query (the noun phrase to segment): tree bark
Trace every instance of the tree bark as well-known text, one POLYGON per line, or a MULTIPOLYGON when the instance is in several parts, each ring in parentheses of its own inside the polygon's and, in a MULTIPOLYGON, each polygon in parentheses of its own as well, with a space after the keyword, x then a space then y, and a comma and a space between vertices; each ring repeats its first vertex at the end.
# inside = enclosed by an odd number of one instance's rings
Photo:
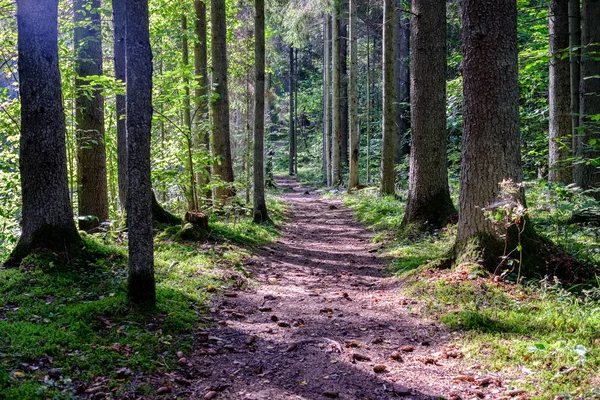
MULTIPOLYGON (((395 87, 395 113, 397 120, 395 127, 396 140, 395 157, 395 163, 400 164, 406 155, 410 153, 410 55, 410 14, 402 12, 397 12, 395 18, 394 44, 395 52, 395 63, 394 67, 396 72, 395 87)), ((399 7, 410 7, 411 1, 398 0, 399 7)))
POLYGON ((334 9, 332 20, 332 117, 333 121, 332 142, 332 185, 336 186, 341 184, 342 180, 341 147, 341 118, 342 120, 340 99, 341 95, 340 57, 340 39, 339 20, 341 11, 338 4, 334 9))
POLYGON ((288 172, 291 177, 295 174, 295 160, 296 156, 295 152, 296 132, 295 133, 294 94, 295 89, 294 86, 294 50, 293 46, 290 46, 289 51, 289 132, 288 137, 289 143, 288 162, 289 170, 288 172))
MULTIPOLYGON (((121 212, 125 214, 127 207, 127 148, 126 113, 126 97, 123 93, 116 96, 117 136, 117 154, 118 176, 119 197, 121 212)), ((125 39, 126 31, 126 16, 125 1, 112 1, 113 13, 113 25, 114 39, 113 43, 115 78, 124 84, 126 80, 125 39)))
POLYGON ((382 103, 383 113, 383 127, 381 163, 381 177, 380 190, 382 194, 395 194, 395 189, 394 157, 395 153, 395 126, 394 103, 394 48, 393 44, 394 30, 394 16, 395 2, 392 0, 383 0, 384 7, 383 14, 383 95, 382 103))
POLYGON ((255 0, 255 52, 254 119, 253 175, 253 221, 256 223, 263 223, 269 220, 266 204, 265 197, 264 164, 264 143, 265 99, 265 25, 264 0, 255 0))
MULTIPOLYGON (((187 153, 187 164, 189 180, 189 190, 187 190, 188 210, 195 210, 199 207, 197 205, 196 180, 193 157, 194 151, 194 145, 192 135, 191 103, 190 98, 189 79, 184 71, 183 78, 184 89, 183 108, 183 124, 186 135, 187 153)), ((187 17, 184 13, 181 18, 182 40, 182 65, 186 68, 189 64, 189 54, 187 17)))
POLYGON ((213 89, 214 93, 211 104, 213 122, 212 137, 212 147, 213 155, 219 159, 213 165, 213 173, 221 180, 225 187, 218 186, 215 190, 215 203, 222 205, 227 199, 235 194, 232 184, 234 180, 231 152, 230 137, 229 110, 228 83, 227 74, 228 70, 227 61, 226 28, 225 0, 211 0, 211 36, 212 44, 211 48, 212 62, 213 89))
POLYGON ((331 129, 332 125, 331 118, 331 110, 332 110, 330 102, 331 98, 330 91, 331 86, 330 81, 330 71, 331 57, 330 52, 331 46, 330 41, 331 22, 330 17, 327 13, 324 17, 324 45, 323 68, 323 73, 324 89, 323 93, 324 115, 323 137, 324 147, 324 167, 327 186, 332 186, 331 163, 331 138, 332 134, 331 129))
MULTIPOLYGON (((195 35, 197 39, 194 45, 194 67, 197 85, 196 86, 194 95, 195 99, 195 113, 194 117, 195 129, 195 141, 198 145, 198 149, 201 145, 206 154, 210 154, 210 138, 208 124, 208 95, 209 87, 207 53, 207 33, 206 6, 203 0, 194 0, 195 20, 195 35)), ((203 195, 205 198, 210 199, 212 195, 211 189, 205 189, 210 180, 210 164, 202 171, 196 171, 198 175, 196 181, 200 189, 204 188, 203 195)))
POLYGON ((348 67, 347 63, 348 51, 348 2, 352 0, 344 0, 341 2, 340 23, 340 97, 341 136, 340 145, 340 152, 342 171, 349 166, 349 107, 348 84, 348 67))
POLYGON ((47 249, 59 253, 79 250, 80 239, 73 220, 67 178, 65 132, 65 120, 62 99, 61 80, 58 61, 58 0, 18 0, 17 5, 19 90, 21 101, 21 132, 19 152, 19 166, 21 178, 22 208, 22 232, 18 243, 6 262, 4 266, 18 266, 21 260, 32 251, 39 249, 47 249))
POLYGON ((154 308, 156 299, 154 272, 152 221, 152 198, 150 157, 152 116, 152 56, 149 37, 148 0, 126 0, 126 44, 127 120, 128 190, 129 273, 128 282, 128 298, 134 305, 147 308, 154 308))
MULTIPOLYGON (((460 192, 457 251, 474 263, 481 259, 491 271, 500 263, 504 248, 503 241, 482 209, 498 201, 500 193, 500 182, 510 180, 517 186, 523 181, 520 156, 519 105, 517 50, 517 19, 516 2, 512 0, 463 0, 462 6, 463 26, 463 59, 464 101, 463 114, 464 126, 460 183, 460 192)), ((512 201, 525 205, 524 190, 518 190, 512 197, 512 201)))
POLYGON ((568 12, 569 16, 569 47, 570 51, 569 56, 570 63, 571 101, 572 135, 572 155, 575 155, 578 135, 580 104, 580 92, 579 94, 581 71, 581 13, 580 0, 569 0, 568 12))
POLYGON ((413 46, 411 60, 411 115, 412 137, 411 144, 408 199, 403 221, 403 226, 422 230, 442 228, 456 213, 449 192, 447 164, 446 97, 446 0, 412 0, 412 10, 413 16, 411 42, 413 46))
POLYGON ((100 14, 96 11, 100 8, 100 0, 74 0, 74 40, 75 60, 77 77, 75 82, 76 96, 75 100, 76 114, 77 172, 77 181, 79 228, 86 231, 94 231, 99 227, 101 222, 108 220, 108 200, 104 116, 104 100, 101 87, 95 86, 90 90, 89 76, 101 76, 103 72, 102 54, 102 38, 100 14))
MULTIPOLYGON (((600 114, 600 63, 597 55, 600 50, 600 2, 595 0, 583 0, 582 17, 582 44, 581 76, 580 97, 580 124, 576 144, 576 156, 582 159, 574 166, 574 182, 583 189, 595 189, 600 188, 600 168, 590 162, 600 157, 600 123, 593 120, 593 116, 600 114)), ((600 197, 600 193, 595 195, 600 197)))
POLYGON ((371 122, 371 113, 372 105, 371 94, 372 90, 371 85, 372 80, 371 77, 371 60, 370 37, 370 33, 367 26, 367 60, 366 83, 366 132, 367 138, 366 161, 366 180, 367 184, 371 183, 370 167, 371 159, 371 122))
POLYGON ((354 189, 359 183, 359 143, 358 98, 357 76, 358 62, 358 57, 357 53, 358 49, 357 41, 358 37, 357 24, 357 0, 349 0, 349 32, 350 54, 349 83, 348 91, 349 95, 350 143, 350 162, 348 191, 354 189))
POLYGON ((567 57, 569 45, 569 29, 568 0, 551 0, 549 14, 549 48, 550 52, 549 73, 549 173, 548 178, 550 182, 559 182, 567 184, 572 181, 572 172, 568 159, 571 155, 572 131, 570 78, 570 65, 567 57))

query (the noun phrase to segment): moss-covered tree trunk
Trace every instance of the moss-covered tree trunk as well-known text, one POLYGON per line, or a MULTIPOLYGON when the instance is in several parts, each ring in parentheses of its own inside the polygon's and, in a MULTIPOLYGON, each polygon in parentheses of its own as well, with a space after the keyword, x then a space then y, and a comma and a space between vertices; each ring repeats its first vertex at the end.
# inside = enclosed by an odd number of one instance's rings
POLYGON ((550 51, 549 74, 549 171, 548 178, 550 182, 559 182, 567 184, 572 181, 572 170, 569 159, 571 155, 572 133, 571 102, 570 73, 570 64, 567 56, 569 45, 569 23, 568 6, 569 0, 551 0, 549 14, 549 30, 550 34, 549 47, 550 51))
POLYGON ((394 114, 394 89, 395 85, 394 64, 394 45, 393 47, 395 3, 394 0, 384 0, 383 21, 383 98, 382 102, 383 112, 383 131, 381 155, 381 185, 380 189, 382 194, 394 194, 395 190, 395 174, 394 169, 395 165, 394 161, 395 153, 395 129, 396 117, 394 114))
POLYGON ((128 216, 129 262, 128 297, 135 306, 154 308, 156 299, 154 273, 152 218, 152 197, 150 155, 151 151, 152 105, 152 53, 150 45, 149 32, 148 0, 126 0, 126 36, 127 126, 128 180, 128 216))
POLYGON ((213 165, 213 174, 222 181, 225 187, 217 187, 214 192, 216 205, 222 205, 227 199, 235 194, 233 187, 234 178, 231 151, 230 134, 228 80, 227 76, 228 70, 226 34, 226 13, 225 0, 211 0, 211 36, 212 74, 213 96, 211 96, 212 124, 212 148, 213 156, 219 159, 213 165))
POLYGON ((108 220, 108 200, 104 112, 104 100, 101 87, 97 86, 90 88, 91 83, 88 77, 101 76, 103 72, 102 36, 100 15, 98 11, 100 7, 100 0, 74 0, 74 47, 77 78, 75 82, 77 95, 75 99, 76 115, 77 169, 77 190, 79 222, 79 228, 86 231, 92 231, 98 228, 101 222, 108 220))
MULTIPOLYGON (((600 158, 600 122, 594 119, 600 112, 600 61, 598 54, 600 50, 600 1, 594 0, 583 0, 582 7, 582 41, 580 99, 580 124, 576 142, 576 155, 581 161, 574 166, 574 182, 583 189, 600 189, 600 168, 592 161, 600 158)), ((596 195, 600 198, 600 192, 596 195)))
POLYGON ((411 97, 412 125, 408 199, 403 222, 404 226, 419 229, 437 229, 443 226, 456 214, 449 192, 447 164, 446 101, 446 0, 412 0, 412 8, 413 18, 412 22, 411 91, 411 97))
POLYGON ((21 101, 21 134, 19 152, 19 165, 21 177, 22 205, 22 232, 18 243, 6 262, 5 266, 17 266, 27 254, 38 249, 47 249, 61 253, 78 248, 80 239, 73 220, 67 178, 65 135, 65 119, 62 101, 61 80, 58 61, 58 30, 57 26, 58 8, 58 0, 18 0, 17 4, 19 89, 21 101))

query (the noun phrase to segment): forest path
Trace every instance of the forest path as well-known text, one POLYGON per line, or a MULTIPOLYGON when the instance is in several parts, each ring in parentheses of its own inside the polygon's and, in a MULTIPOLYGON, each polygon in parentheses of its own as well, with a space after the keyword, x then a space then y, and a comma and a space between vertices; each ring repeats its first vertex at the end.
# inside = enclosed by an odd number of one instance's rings
POLYGON ((207 319, 211 323, 200 339, 191 358, 194 379, 189 398, 242 399, 389 399, 402 397, 408 399, 456 398, 469 392, 468 383, 455 379, 458 374, 456 360, 433 355, 457 353, 450 344, 452 335, 442 327, 411 314, 410 309, 411 299, 401 297, 398 291, 400 281, 386 275, 387 260, 378 254, 379 246, 371 241, 372 234, 356 222, 350 210, 341 205, 339 199, 323 199, 291 179, 278 177, 277 184, 289 191, 281 196, 287 202, 289 219, 282 230, 282 237, 274 243, 263 248, 246 266, 261 286, 244 291, 230 292, 216 301, 207 319), (379 368, 386 372, 374 372, 379 368))

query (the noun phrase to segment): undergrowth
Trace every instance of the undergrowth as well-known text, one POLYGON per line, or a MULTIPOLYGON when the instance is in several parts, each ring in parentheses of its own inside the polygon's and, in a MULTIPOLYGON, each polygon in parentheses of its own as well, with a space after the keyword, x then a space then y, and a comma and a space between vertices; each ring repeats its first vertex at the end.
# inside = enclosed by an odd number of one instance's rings
MULTIPOLYGON (((158 234, 155 241, 155 263, 157 290, 157 312, 151 315, 139 314, 130 309, 126 300, 127 257, 125 243, 108 235, 82 235, 86 249, 85 256, 63 265, 51 254, 31 255, 16 269, 0 269, 0 383, 0 399, 71 399, 94 383, 103 382, 104 391, 120 399, 132 388, 132 376, 167 373, 177 367, 177 351, 187 354, 192 348, 194 328, 199 327, 199 316, 205 311, 210 293, 236 285, 246 285, 250 277, 242 264, 251 254, 252 246, 272 241, 278 234, 274 225, 253 225, 247 215, 226 220, 212 221, 210 237, 203 243, 189 242, 179 243, 172 240, 175 229, 168 229, 158 234)), ((281 222, 283 205, 280 201, 269 200, 271 216, 277 224, 281 222)), ((137 395, 152 395, 156 389, 138 385, 135 390, 137 395)))
MULTIPOLYGON (((344 203, 353 209, 359 220, 376 231, 375 240, 384 242, 384 252, 395 259, 390 266, 391 271, 404 279, 404 294, 420 299, 418 305, 409 305, 412 311, 437 319, 460 333, 456 338, 465 355, 464 368, 480 365, 481 372, 500 373, 509 385, 523 389, 533 398, 545 399, 560 396, 564 398, 600 398, 600 281, 566 288, 552 279, 524 281, 523 285, 515 285, 516 274, 508 274, 505 283, 493 277, 474 264, 464 264, 449 270, 438 270, 429 262, 445 255, 454 243, 456 227, 450 226, 440 231, 406 239, 399 239, 400 225, 404 211, 404 203, 391 197, 380 197, 376 191, 364 191, 344 196, 344 203)), ((570 224, 569 220, 574 212, 598 208, 598 203, 573 188, 549 187, 544 183, 529 183, 527 187, 529 210, 538 232, 559 244, 570 254, 599 265, 600 259, 599 228, 591 225, 570 224)))

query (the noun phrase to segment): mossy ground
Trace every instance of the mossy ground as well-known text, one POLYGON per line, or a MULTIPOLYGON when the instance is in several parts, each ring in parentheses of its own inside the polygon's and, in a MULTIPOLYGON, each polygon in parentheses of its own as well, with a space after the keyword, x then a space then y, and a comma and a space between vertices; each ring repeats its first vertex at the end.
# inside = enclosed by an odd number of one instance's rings
MULTIPOLYGON (((395 198, 378 196, 376 190, 362 190, 356 194, 344 196, 344 203, 354 209, 358 219, 378 232, 375 240, 384 243, 384 252, 394 258, 390 270, 404 279, 403 294, 419 299, 418 305, 410 305, 412 311, 438 320, 461 333, 455 337, 465 354, 465 367, 480 364, 482 371, 501 372, 535 399, 546 399, 561 395, 565 398, 600 398, 600 280, 566 288, 552 280, 525 280, 522 285, 516 285, 516 271, 506 274, 503 281, 495 279, 475 263, 463 263, 451 269, 438 269, 439 259, 452 249, 457 228, 451 225, 439 231, 405 239, 400 235, 404 204, 395 198)), ((548 188, 545 184, 535 183, 528 186, 528 205, 531 219, 540 234, 558 244, 570 254, 600 266, 600 246, 597 239, 600 232, 598 227, 566 224, 572 212, 584 208, 597 207, 598 204, 576 192, 560 187, 548 188)))
MULTIPOLYGON (((84 235, 85 255, 65 263, 50 253, 30 256, 24 260, 19 268, 0 270, 0 399, 72 399, 74 390, 84 388, 95 379, 104 379, 112 395, 117 398, 131 386, 131 377, 123 374, 121 369, 126 368, 136 374, 166 373, 177 366, 176 351, 189 352, 193 342, 193 329, 199 326, 199 317, 204 311, 211 291, 252 282, 242 263, 249 257, 254 246, 270 242, 278 235, 274 225, 255 225, 247 215, 226 220, 212 221, 210 238, 204 242, 175 242, 172 238, 178 227, 167 229, 156 236, 155 244, 155 262, 157 289, 157 311, 153 314, 141 314, 130 310, 126 298, 127 258, 124 243, 98 236, 84 235)), ((283 206, 281 202, 269 201, 269 211, 276 222, 281 221, 283 206)), ((146 388, 146 393, 151 394, 155 388, 146 388)))

